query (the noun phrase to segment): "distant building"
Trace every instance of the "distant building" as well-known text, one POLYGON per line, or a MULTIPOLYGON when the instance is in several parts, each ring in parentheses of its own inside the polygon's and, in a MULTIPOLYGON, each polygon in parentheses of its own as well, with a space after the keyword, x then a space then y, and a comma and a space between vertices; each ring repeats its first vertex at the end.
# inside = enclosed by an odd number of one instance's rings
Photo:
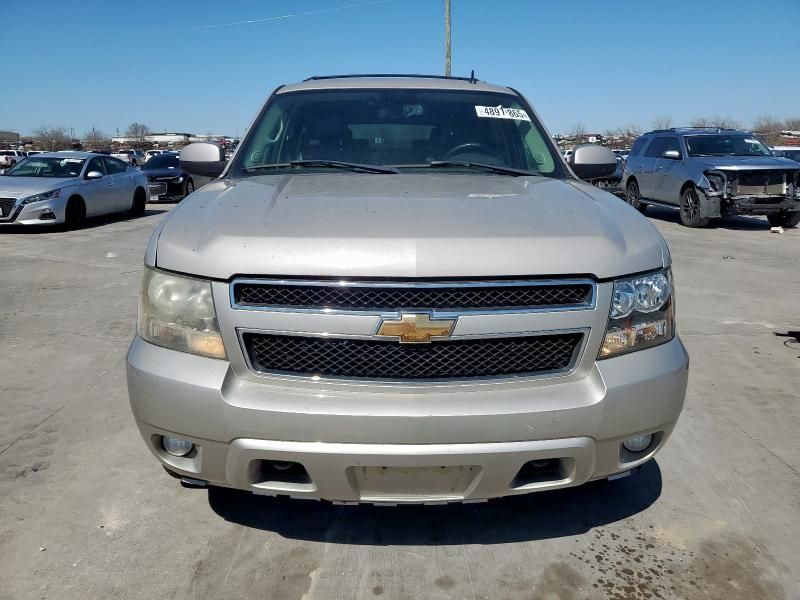
MULTIPOLYGON (((167 146, 188 144, 193 136, 189 133, 173 133, 166 132, 162 133, 153 133, 146 136, 144 140, 156 146, 166 145, 167 146)), ((123 145, 133 143, 135 139, 125 136, 115 136, 111 138, 112 143, 123 145)))
POLYGON ((12 148, 20 143, 20 136, 18 133, 9 131, 0 131, 0 146, 7 148, 12 148))

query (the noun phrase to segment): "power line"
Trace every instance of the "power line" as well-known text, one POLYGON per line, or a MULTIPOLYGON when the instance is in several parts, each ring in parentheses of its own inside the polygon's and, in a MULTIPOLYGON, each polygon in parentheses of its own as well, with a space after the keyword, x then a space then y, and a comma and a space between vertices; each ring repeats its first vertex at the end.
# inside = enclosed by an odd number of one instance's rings
MULTIPOLYGON (((240 21, 196 26, 178 29, 145 33, 125 34, 117 36, 115 39, 126 39, 158 36, 220 28, 262 23, 272 21, 284 20, 297 17, 309 16, 346 10, 387 3, 392 0, 372 0, 366 2, 310 11, 245 20, 240 21)), ((91 38, 86 41, 99 41, 104 40, 107 38, 91 38)))

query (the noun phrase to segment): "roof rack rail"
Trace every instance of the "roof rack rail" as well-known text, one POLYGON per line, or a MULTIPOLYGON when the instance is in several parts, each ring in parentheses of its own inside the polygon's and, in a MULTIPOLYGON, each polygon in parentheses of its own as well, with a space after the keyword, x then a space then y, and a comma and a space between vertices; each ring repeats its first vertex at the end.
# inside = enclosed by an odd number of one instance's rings
POLYGON ((736 128, 726 128, 715 126, 687 126, 683 127, 672 127, 665 129, 654 129, 647 133, 662 133, 686 131, 704 130, 717 132, 734 131, 743 131, 736 128))
POLYGON ((473 83, 479 82, 475 77, 474 69, 469 77, 464 77, 441 75, 419 74, 403 74, 381 73, 351 74, 333 75, 311 76, 303 81, 307 81, 333 79, 362 78, 415 78, 440 79, 466 81, 473 83))

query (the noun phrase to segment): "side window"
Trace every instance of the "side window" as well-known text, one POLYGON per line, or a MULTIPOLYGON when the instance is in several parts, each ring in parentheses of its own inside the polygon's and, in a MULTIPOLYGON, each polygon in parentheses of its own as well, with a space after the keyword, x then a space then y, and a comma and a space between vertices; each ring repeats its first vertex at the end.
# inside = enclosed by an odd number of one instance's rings
POLYGON ((105 163, 108 170, 108 173, 113 175, 125 172, 127 169, 127 165, 121 161, 110 157, 104 157, 105 163))
POLYGON ((646 143, 648 138, 640 137, 634 143, 632 147, 630 152, 630 156, 639 156, 644 147, 646 143))
POLYGON ((90 160, 86 170, 86 174, 92 171, 98 171, 105 175, 106 175, 106 170, 100 157, 95 157, 90 160))
POLYGON ((656 137, 652 142, 645 152, 644 156, 647 157, 658 158, 667 149, 668 139, 670 138, 656 137))
POLYGON ((666 146, 663 151, 672 150, 677 151, 682 157, 683 153, 681 149, 680 141, 678 137, 665 137, 666 142, 666 146))

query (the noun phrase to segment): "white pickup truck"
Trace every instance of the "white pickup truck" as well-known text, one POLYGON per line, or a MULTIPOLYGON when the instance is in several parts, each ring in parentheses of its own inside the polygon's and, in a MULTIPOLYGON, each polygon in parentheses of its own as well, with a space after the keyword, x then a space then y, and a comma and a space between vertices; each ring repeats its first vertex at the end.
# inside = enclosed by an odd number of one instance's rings
POLYGON ((146 161, 145 155, 140 150, 128 149, 123 149, 116 153, 113 153, 112 156, 128 163, 133 166, 141 166, 146 161))
POLYGON ((13 166, 27 156, 26 152, 15 150, 0 150, 0 169, 6 169, 13 166))

